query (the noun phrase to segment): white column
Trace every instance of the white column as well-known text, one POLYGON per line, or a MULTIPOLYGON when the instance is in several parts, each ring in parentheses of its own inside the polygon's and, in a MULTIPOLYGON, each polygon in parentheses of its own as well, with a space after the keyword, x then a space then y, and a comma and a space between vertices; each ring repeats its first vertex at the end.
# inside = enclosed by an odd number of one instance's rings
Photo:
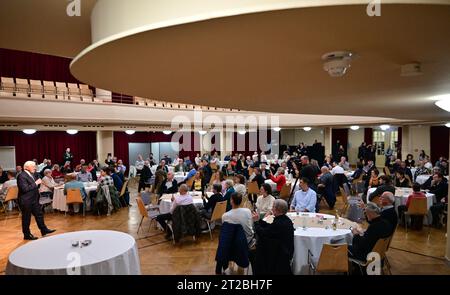
POLYGON ((330 155, 332 152, 332 128, 328 127, 326 128, 324 128, 324 141, 325 151, 325 155, 330 155))
POLYGON ((101 88, 96 88, 96 99, 103 102, 112 102, 112 92, 107 90, 99 89, 101 88))
POLYGON ((408 126, 402 126, 402 144, 401 148, 402 158, 406 160, 406 156, 411 153, 412 154, 411 144, 410 127, 408 126))
POLYGON ((97 150, 98 160, 101 165, 103 165, 108 153, 114 154, 114 142, 113 131, 97 131, 97 150))

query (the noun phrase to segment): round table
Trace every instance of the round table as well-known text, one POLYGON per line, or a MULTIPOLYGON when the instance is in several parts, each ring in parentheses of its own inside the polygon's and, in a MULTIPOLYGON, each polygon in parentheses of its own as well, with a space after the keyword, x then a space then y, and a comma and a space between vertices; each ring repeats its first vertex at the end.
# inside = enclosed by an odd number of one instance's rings
MULTIPOLYGON (((53 195, 53 200, 52 205, 53 209, 65 212, 69 211, 68 210, 68 206, 66 202, 66 197, 64 194, 64 187, 62 186, 58 186, 60 187, 55 187, 53 195)), ((89 193, 92 191, 96 191, 98 186, 98 182, 91 182, 89 183, 83 183, 84 185, 87 196, 86 203, 87 206, 86 211, 90 211, 89 193)))
POLYGON ((75 275, 79 274, 84 275, 141 275, 140 263, 136 241, 132 236, 121 232, 113 231, 80 231, 61 234, 37 240, 26 244, 18 248, 11 253, 9 257, 6 269, 6 275, 75 275), (73 241, 84 241, 91 240, 91 244, 84 247, 72 247, 73 241))
MULTIPOLYGON (((335 244, 345 243, 350 244, 353 236, 350 229, 340 229, 334 230, 330 227, 329 229, 316 227, 307 227, 304 229, 294 221, 294 226, 296 229, 294 233, 294 253, 292 270, 294 274, 308 274, 309 270, 308 257, 308 250, 312 253, 313 257, 312 256, 313 262, 317 264, 324 243, 335 244)), ((312 218, 322 216, 326 219, 334 219, 335 217, 331 215, 315 213, 300 213, 300 217, 306 216, 312 218)), ((295 218, 297 213, 288 213, 287 215, 291 218, 295 218)))
MULTIPOLYGON (((163 194, 160 199, 161 201, 159 206, 159 210, 161 214, 163 214, 170 213, 170 209, 172 205, 172 200, 171 202, 172 194, 163 194)), ((193 203, 197 208, 201 209, 203 206, 203 201, 201 197, 201 192, 189 192, 193 197, 193 203)), ((209 198, 212 194, 212 192, 206 192, 206 193, 209 198)), ((173 196, 179 195, 178 193, 173 196)))

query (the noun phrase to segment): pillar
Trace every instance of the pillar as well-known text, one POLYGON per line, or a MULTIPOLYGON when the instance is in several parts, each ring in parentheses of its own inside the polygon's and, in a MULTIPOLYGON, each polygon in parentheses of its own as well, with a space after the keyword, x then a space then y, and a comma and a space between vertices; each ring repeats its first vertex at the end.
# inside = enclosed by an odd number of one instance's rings
POLYGON ((329 155, 332 154, 332 129, 331 127, 327 127, 325 128, 324 129, 324 141, 325 151, 325 155, 329 155))
POLYGON ((107 157, 107 154, 110 153, 114 156, 114 142, 113 131, 97 131, 97 139, 96 137, 97 149, 98 160, 100 163, 104 163, 104 161, 107 157))

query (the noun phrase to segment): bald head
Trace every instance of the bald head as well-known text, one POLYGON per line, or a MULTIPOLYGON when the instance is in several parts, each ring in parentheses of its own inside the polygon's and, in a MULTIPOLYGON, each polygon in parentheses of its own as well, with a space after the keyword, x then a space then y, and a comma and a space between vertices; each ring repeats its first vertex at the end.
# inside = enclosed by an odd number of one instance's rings
POLYGON ((321 169, 322 174, 328 173, 329 172, 329 168, 325 166, 324 165, 321 169))
POLYGON ((391 205, 395 202, 395 198, 393 193, 391 192, 385 191, 380 197, 381 205, 384 206, 391 205))

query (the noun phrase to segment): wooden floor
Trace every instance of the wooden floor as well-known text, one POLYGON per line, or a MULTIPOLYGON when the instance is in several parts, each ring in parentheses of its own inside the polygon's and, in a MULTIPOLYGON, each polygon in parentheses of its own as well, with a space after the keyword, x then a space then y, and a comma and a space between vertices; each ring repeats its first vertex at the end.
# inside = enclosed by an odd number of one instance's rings
MULTIPOLYGON (((209 234, 204 234, 195 242, 189 237, 184 238, 181 244, 175 246, 169 241, 165 240, 163 233, 153 227, 149 230, 148 219, 144 223, 144 227, 139 234, 136 233, 140 217, 135 202, 132 201, 133 206, 128 209, 123 209, 109 217, 87 216, 66 216, 62 213, 46 214, 45 221, 49 228, 57 229, 57 233, 84 230, 100 230, 105 229, 122 231, 130 234, 136 238, 138 244, 142 274, 199 275, 209 275, 214 274, 215 266, 215 254, 217 246, 218 229, 213 232, 213 241, 210 240, 209 234)), ((395 235, 388 254, 393 274, 450 274, 450 268, 445 265, 444 257, 446 240, 445 235, 445 230, 432 230, 430 238, 428 240, 426 228, 421 232, 410 232, 406 234, 403 228, 399 227, 395 235)), ((17 213, 5 217, 3 213, 0 217, 0 274, 4 274, 9 253, 26 242, 22 241, 21 224, 20 219, 17 213)), ((39 232, 33 218, 31 231, 38 236, 39 232)), ((137 194, 132 192, 132 199, 137 194)), ((321 210, 326 214, 328 210, 321 210)))

